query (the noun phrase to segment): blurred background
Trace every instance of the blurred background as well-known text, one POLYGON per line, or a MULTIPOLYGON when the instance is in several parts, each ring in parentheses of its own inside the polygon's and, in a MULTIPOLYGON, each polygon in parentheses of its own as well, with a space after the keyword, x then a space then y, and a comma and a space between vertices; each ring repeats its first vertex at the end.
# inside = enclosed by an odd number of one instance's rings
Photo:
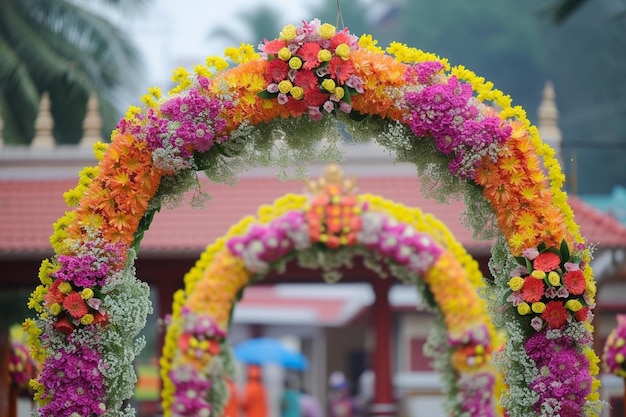
MULTIPOLYGON (((540 104, 549 106, 551 145, 557 146, 578 220, 599 245, 595 275, 604 282, 604 298, 599 297, 599 341, 614 327, 614 314, 626 311, 622 298, 626 276, 626 122, 626 2, 622 0, 529 0, 522 2, 496 2, 485 0, 343 0, 339 19, 337 0, 231 0, 223 2, 195 0, 7 0, 0 2, 0 219, 0 256, 3 338, 8 338, 8 327, 29 314, 23 307, 36 281, 38 264, 52 253, 47 240, 53 222, 65 212, 61 194, 75 185, 79 169, 94 162, 88 145, 96 139, 106 140, 129 105, 141 105, 139 98, 151 85, 169 91, 171 71, 180 66, 190 69, 210 55, 221 55, 226 47, 276 38, 283 25, 317 18, 359 34, 371 34, 384 49, 393 40, 448 58, 451 65, 463 65, 491 82, 525 109, 532 123, 541 126, 540 104), (546 83, 554 87, 546 94, 546 83)), ((345 373, 355 396, 372 350, 371 306, 375 299, 368 283, 346 283, 347 287, 302 286, 275 281, 272 286, 249 291, 236 312, 233 344, 260 335, 273 336, 306 355, 313 365, 301 376, 306 388, 323 398, 329 373, 338 369, 345 373), (271 306, 300 299, 301 315, 291 315, 292 322, 284 322, 285 313, 271 306), (330 308, 344 313, 327 316, 330 308)), ((182 286, 182 278, 204 247, 240 218, 284 193, 302 191, 302 184, 282 185, 265 171, 252 171, 233 189, 209 188, 209 193, 219 197, 209 209, 229 214, 198 230, 185 229, 177 220, 198 215, 186 210, 160 214, 142 246, 143 265, 138 263, 138 276, 152 284, 155 310, 145 331, 150 341, 137 366, 141 377, 137 400, 144 403, 143 416, 158 414, 158 378, 155 361, 160 352, 160 319, 170 310, 172 290, 182 286), (222 200, 234 194, 245 195, 247 199, 222 200), (169 259, 169 270, 160 263, 169 259)), ((428 206, 436 214, 451 211, 445 221, 474 257, 488 259, 488 249, 466 234, 458 219, 464 207, 435 208, 420 197, 407 197, 405 191, 415 173, 412 167, 396 166, 376 149, 366 146, 347 155, 346 172, 367 177, 359 188, 410 205, 428 206)), ((390 291, 389 302, 393 311, 395 384, 405 391, 434 392, 438 387, 421 352, 430 318, 413 307, 420 302, 400 287, 390 291)), ((268 366, 268 376, 282 374, 268 366)), ((320 174, 324 167, 313 167, 312 174, 320 174)))

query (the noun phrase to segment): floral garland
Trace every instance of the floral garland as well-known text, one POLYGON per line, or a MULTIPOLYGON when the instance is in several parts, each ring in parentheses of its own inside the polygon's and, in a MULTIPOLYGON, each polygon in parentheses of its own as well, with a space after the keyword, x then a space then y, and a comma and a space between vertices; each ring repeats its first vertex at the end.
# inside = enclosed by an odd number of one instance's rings
MULTIPOLYGON (((601 406, 597 389, 598 359, 591 348, 591 316, 596 290, 590 263, 592 251, 581 236, 563 188, 564 176, 551 148, 543 143, 519 106, 511 106, 511 99, 463 66, 452 67, 443 59, 393 41, 384 52, 369 35, 358 37, 315 20, 285 27, 277 40, 262 43, 257 54, 251 44, 225 50, 226 57, 238 64, 231 68, 225 58, 209 57, 205 65, 195 66, 193 75, 181 68, 173 72, 176 85, 165 98, 157 87, 142 98, 147 108, 131 106, 113 133, 110 146, 96 144, 97 166, 83 169, 78 186, 64 195, 72 210, 56 222, 51 242, 55 256, 43 261, 39 276, 42 284, 35 289, 28 304, 39 316, 25 323, 32 352, 43 364, 43 373, 32 383, 42 416, 98 415, 109 416, 131 415, 132 409, 120 410, 123 401, 132 395, 135 379, 131 361, 144 343, 136 337, 150 308, 147 285, 135 279, 133 262, 141 240, 155 213, 164 205, 178 204, 185 192, 195 187, 199 191, 196 170, 204 170, 212 181, 231 182, 242 169, 259 164, 286 168, 314 160, 323 162, 339 158, 337 120, 355 140, 374 137, 403 161, 414 163, 434 197, 442 199, 462 192, 470 212, 466 220, 478 235, 497 238, 490 265, 495 281, 485 291, 493 321, 507 332, 507 342, 495 358, 504 374, 508 389, 501 401, 510 416, 554 415, 563 408, 579 410, 585 416, 599 415, 601 406), (528 345, 535 333, 564 345, 582 361, 581 371, 590 387, 580 389, 572 400, 543 389, 541 381, 550 368, 528 345), (536 252, 558 252, 559 267, 544 271, 525 255, 536 252), (536 270, 546 273, 541 300, 514 304, 523 293, 535 300, 540 292, 536 270), (527 280, 526 290, 512 296, 511 278, 527 280), (71 389, 55 389, 70 380, 81 390, 79 402, 71 389), (525 272, 516 268, 516 257, 532 262, 525 272), (582 294, 580 273, 570 274, 572 265, 577 265, 586 282, 582 294), (78 364, 81 371, 78 375, 67 369, 78 364), (321 149, 315 146, 323 136, 327 140, 321 149)), ((567 376, 550 371, 552 380, 561 384, 567 376)))
POLYGON ((603 363, 605 371, 626 378, 626 315, 621 314, 617 316, 617 326, 612 330, 607 339, 604 348, 603 359, 603 363))
POLYGON ((425 219, 420 211, 367 195, 346 195, 339 185, 326 185, 323 193, 306 200, 304 196, 288 195, 276 201, 271 211, 266 206, 263 224, 247 218, 232 228, 228 234, 209 247, 186 277, 186 291, 178 291, 166 336, 164 352, 161 362, 164 385, 163 406, 166 416, 219 415, 226 400, 222 379, 231 369, 232 359, 225 343, 230 316, 236 297, 248 283, 259 279, 271 270, 282 268, 295 256, 301 266, 320 267, 330 273, 337 266, 348 263, 356 256, 362 256, 366 264, 382 273, 384 264, 395 277, 418 285, 424 299, 433 300, 431 306, 444 320, 439 319, 432 353, 437 369, 446 375, 448 397, 446 405, 454 416, 468 412, 479 417, 500 415, 493 398, 498 377, 488 362, 496 334, 486 313, 486 304, 477 296, 476 289, 484 286, 476 262, 472 260, 444 226, 432 217, 425 219), (334 252, 336 262, 324 262, 318 266, 310 264, 310 257, 324 256, 334 252), (399 222, 400 217, 410 219, 408 223, 399 222))

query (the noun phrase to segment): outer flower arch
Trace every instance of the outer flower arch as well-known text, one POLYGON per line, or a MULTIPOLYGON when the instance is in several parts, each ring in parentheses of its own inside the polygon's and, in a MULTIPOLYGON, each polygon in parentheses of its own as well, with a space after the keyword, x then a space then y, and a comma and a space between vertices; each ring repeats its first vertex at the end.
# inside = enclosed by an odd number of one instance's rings
POLYGON ((349 264, 356 257, 363 257, 364 263, 384 276, 391 275, 415 286, 437 314, 437 329, 431 339, 431 350, 437 352, 435 366, 448 382, 446 406, 454 416, 469 412, 477 417, 502 415, 495 399, 503 388, 501 379, 491 364, 490 357, 498 336, 487 314, 486 303, 478 295, 478 290, 485 286, 477 263, 454 238, 445 225, 432 216, 376 196, 343 194, 341 186, 330 185, 330 192, 315 196, 310 200, 304 195, 287 195, 260 209, 257 218, 247 217, 232 227, 228 234, 210 245, 185 277, 185 289, 176 293, 160 365, 163 384, 163 407, 166 416, 209 415, 213 409, 218 416, 226 399, 222 378, 232 370, 230 350, 225 340, 230 326, 230 317, 236 301, 249 283, 258 281, 268 272, 282 267, 295 257, 301 265, 316 267, 314 259, 318 256, 331 255, 334 260, 316 265, 331 276, 338 266, 349 264), (333 222, 342 224, 341 229, 332 230, 333 222))
POLYGON ((347 133, 353 140, 373 138, 403 161, 413 163, 438 199, 463 194, 468 208, 467 222, 476 234, 496 239, 490 265, 494 281, 484 291, 493 322, 506 331, 507 345, 493 356, 509 388, 502 395, 502 404, 511 417, 566 415, 600 415, 598 360, 592 349, 592 313, 596 288, 590 261, 592 253, 581 235, 563 189, 564 176, 551 148, 543 143, 519 106, 511 106, 511 99, 472 72, 434 55, 394 42, 384 52, 368 34, 360 38, 316 19, 298 26, 287 25, 277 39, 261 43, 258 54, 250 44, 227 49, 225 55, 237 65, 229 69, 226 59, 210 56, 204 65, 195 66, 193 75, 180 67, 172 77, 177 84, 165 98, 156 87, 143 97, 144 109, 132 106, 113 132, 110 145, 98 144, 94 148, 99 165, 81 170, 78 186, 64 195, 71 210, 56 222, 51 240, 55 255, 42 263, 39 275, 41 282, 28 301, 39 317, 25 322, 32 353, 44 364, 41 374, 32 383, 41 416, 133 416, 133 409, 121 410, 123 401, 131 397, 136 379, 131 363, 144 344, 137 337, 150 310, 147 285, 135 279, 133 263, 143 235, 158 209, 179 201, 187 190, 199 187, 196 172, 203 169, 212 181, 230 181, 245 167, 261 164, 285 168, 312 160, 338 160, 337 142, 347 133), (575 374, 558 371, 575 368, 575 374))

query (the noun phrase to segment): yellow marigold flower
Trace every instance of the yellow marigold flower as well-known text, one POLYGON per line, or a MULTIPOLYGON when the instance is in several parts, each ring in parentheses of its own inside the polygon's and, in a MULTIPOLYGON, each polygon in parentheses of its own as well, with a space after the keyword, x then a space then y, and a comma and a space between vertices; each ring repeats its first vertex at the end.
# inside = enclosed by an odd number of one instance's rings
POLYGON ((40 266, 38 276, 41 283, 47 286, 52 285, 53 281, 50 275, 58 269, 58 265, 53 264, 49 259, 45 259, 40 266))
POLYGON ((296 34, 296 26, 292 24, 287 24, 289 25, 284 26, 282 30, 279 35, 279 38, 284 40, 289 41, 295 38, 296 34))
POLYGON ((86 325, 88 325, 92 323, 94 319, 94 317, 92 314, 88 313, 87 312, 80 320, 81 324, 86 325))
POLYGON ((517 310, 520 315, 526 315, 530 314, 531 310, 531 307, 526 302, 522 302, 517 306, 517 310))
POLYGON ((292 57, 289 61, 289 66, 291 69, 296 70, 300 69, 302 66, 302 60, 298 57, 292 57))
POLYGON ((534 302, 531 307, 533 312, 539 314, 544 312, 546 308, 546 305, 542 302, 534 302))
POLYGON ((285 94, 289 93, 293 86, 291 82, 288 80, 283 80, 278 84, 278 88, 281 93, 285 94))
MULTIPOLYGON (((100 162, 103 158, 105 153, 108 148, 108 144, 100 141, 97 141, 93 146, 93 151, 95 158, 100 162)), ((140 113, 141 109, 137 108, 140 113)), ((135 106, 130 106, 133 107, 135 106)))
POLYGON ((213 68, 218 71, 222 71, 228 68, 229 66, 228 62, 223 58, 219 56, 210 56, 205 59, 205 64, 209 69, 213 68))
POLYGON ((76 188, 69 190, 64 193, 63 192, 63 197, 66 203, 69 207, 74 207, 78 206, 80 200, 83 195, 85 190, 84 187, 76 187, 76 188))
POLYGON ((65 281, 61 283, 58 288, 61 293, 64 294, 68 294, 72 291, 72 287, 71 284, 65 281))
POLYGON ((341 87, 337 86, 334 90, 334 94, 338 99, 342 99, 344 97, 345 93, 345 91, 343 87, 341 87))
POLYGON ((183 67, 180 67, 173 71, 171 79, 174 82, 179 84, 170 91, 170 95, 172 93, 177 93, 182 91, 191 86, 192 81, 191 81, 189 72, 183 67))
POLYGON ((81 294, 82 298, 86 300, 91 299, 94 295, 94 291, 90 288, 84 288, 81 292, 81 294))
POLYGON ((575 299, 569 299, 565 304, 565 308, 566 308, 574 312, 576 312, 583 308, 583 306, 581 302, 575 299))
POLYGON ((79 183, 86 186, 90 184, 97 175, 99 174, 100 170, 98 166, 93 167, 87 166, 86 165, 79 173, 79 183))
POLYGON ((299 100, 303 98, 304 94, 304 90, 303 88, 298 86, 295 86, 291 88, 290 93, 294 99, 295 99, 299 100))
POLYGON ((560 286, 561 284, 561 279, 558 273, 554 271, 550 271, 548 274, 548 282, 553 286, 560 286))
POLYGON ((213 75, 210 71, 206 66, 201 64, 198 64, 194 66, 194 73, 199 76, 207 78, 209 78, 213 75))
POLYGON ((141 96, 141 102, 147 106, 151 108, 155 108, 160 104, 149 94, 145 94, 141 96))
POLYGON ((63 310, 62 305, 59 303, 54 303, 49 306, 49 310, 51 314, 56 316, 56 315, 60 314, 63 310))
POLYGON ((321 49, 318 53, 318 60, 321 62, 327 62, 331 60, 332 58, 332 54, 329 50, 325 49, 321 49))
POLYGON ((157 86, 153 86, 148 88, 148 92, 153 95, 155 99, 159 99, 162 97, 162 93, 161 89, 157 86))
POLYGON ((378 41, 374 40, 371 34, 366 34, 368 35, 362 35, 359 39, 358 43, 360 48, 363 48, 376 53, 384 53, 383 49, 378 46, 377 47, 378 41))
POLYGON ((278 53, 278 58, 284 61, 288 61, 292 56, 291 51, 286 47, 284 47, 280 49, 278 53))
POLYGON ((334 90, 336 86, 335 81, 331 79, 325 79, 321 84, 322 88, 332 93, 334 90))
POLYGON ((340 57, 344 60, 347 60, 350 54, 350 48, 347 44, 343 43, 337 46, 335 50, 335 54, 340 57))
POLYGON ((521 277, 518 276, 511 278, 508 283, 509 287, 514 291, 518 291, 522 288, 524 281, 525 280, 521 277))
POLYGON ((336 29, 333 25, 326 23, 325 23, 320 26, 318 33, 323 39, 328 39, 332 38, 335 34, 336 33, 336 29))
POLYGON ((28 308, 40 312, 42 311, 41 303, 42 303, 44 296, 47 292, 47 288, 42 285, 38 285, 34 291, 30 294, 29 300, 27 304, 28 308))
POLYGON ((538 270, 534 270, 531 274, 531 275, 533 278, 542 280, 543 279, 546 277, 546 273, 544 271, 538 270))

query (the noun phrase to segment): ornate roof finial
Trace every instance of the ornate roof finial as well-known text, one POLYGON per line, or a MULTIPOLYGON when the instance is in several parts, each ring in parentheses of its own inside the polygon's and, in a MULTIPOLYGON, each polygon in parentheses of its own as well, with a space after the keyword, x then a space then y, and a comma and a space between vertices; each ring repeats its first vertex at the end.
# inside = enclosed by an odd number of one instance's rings
POLYGON ((80 142, 80 146, 84 146, 93 147, 94 144, 102 140, 101 134, 102 122, 99 110, 99 105, 98 98, 95 92, 92 91, 87 102, 87 109, 85 117, 83 121, 83 136, 80 142))
POLYGON ((42 95, 39 106, 39 111, 35 123, 35 136, 31 143, 31 147, 44 148, 51 148, 55 146, 55 141, 53 135, 54 120, 53 119, 50 110, 51 106, 48 93, 45 91, 42 95))
POLYGON ((561 153, 562 133, 558 126, 558 111, 555 100, 555 92, 553 84, 551 81, 547 81, 543 90, 542 99, 541 103, 538 109, 538 128, 541 139, 555 150, 556 156, 560 163, 562 163, 561 153))
POLYGON ((327 193, 347 195, 348 194, 353 194, 356 190, 356 179, 353 175, 347 179, 338 164, 334 163, 327 166, 324 171, 324 176, 316 180, 309 179, 305 180, 306 187, 309 194, 316 195, 327 193))

